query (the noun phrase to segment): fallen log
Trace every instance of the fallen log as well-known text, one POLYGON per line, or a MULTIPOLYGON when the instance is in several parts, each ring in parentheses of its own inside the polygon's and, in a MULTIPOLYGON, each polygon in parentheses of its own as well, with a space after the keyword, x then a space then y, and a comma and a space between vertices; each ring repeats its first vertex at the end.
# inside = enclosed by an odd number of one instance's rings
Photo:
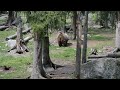
POLYGON ((27 36, 24 40, 25 43, 29 43, 27 42, 33 38, 33 36, 32 36, 28 37, 27 36))
MULTIPOLYGON (((12 35, 6 38, 6 41, 10 39, 15 39, 17 36, 17 34, 13 34, 15 35, 12 35)), ((31 28, 29 28, 27 29, 23 31, 22 30, 22 34, 26 34, 26 33, 30 32, 31 28)))
POLYGON ((0 31, 2 31, 8 28, 10 26, 0 26, 0 31))
POLYGON ((110 53, 112 54, 108 54, 107 57, 116 58, 120 58, 120 53, 110 53))
POLYGON ((107 58, 105 57, 114 58, 120 58, 120 53, 110 53, 106 55, 92 55, 87 58, 89 59, 102 58, 107 58))
MULTIPOLYGON (((24 47, 26 48, 26 46, 25 46, 28 42, 30 40, 34 37, 32 36, 28 37, 27 37, 24 39, 23 46, 24 47)), ((18 45, 14 44, 14 46, 9 50, 7 51, 10 52, 12 50, 16 49, 16 46, 18 45)), ((15 39, 15 41, 16 41, 16 40, 15 39)))
POLYGON ((106 55, 92 55, 87 58, 89 59, 100 58, 104 58, 108 56, 106 55))
POLYGON ((0 26, 6 26, 6 23, 2 23, 1 25, 0 23, 0 26))
POLYGON ((22 34, 26 34, 26 33, 30 32, 31 28, 29 28, 27 29, 23 31, 22 30, 22 34))

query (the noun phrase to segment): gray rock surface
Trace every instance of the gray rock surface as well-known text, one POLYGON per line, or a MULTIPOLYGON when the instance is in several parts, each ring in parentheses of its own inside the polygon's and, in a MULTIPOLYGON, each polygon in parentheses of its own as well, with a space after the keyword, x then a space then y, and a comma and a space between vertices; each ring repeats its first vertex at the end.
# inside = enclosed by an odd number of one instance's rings
POLYGON ((90 60, 90 61, 86 63, 81 66, 81 79, 120 79, 120 58, 102 58, 98 59, 90 60))

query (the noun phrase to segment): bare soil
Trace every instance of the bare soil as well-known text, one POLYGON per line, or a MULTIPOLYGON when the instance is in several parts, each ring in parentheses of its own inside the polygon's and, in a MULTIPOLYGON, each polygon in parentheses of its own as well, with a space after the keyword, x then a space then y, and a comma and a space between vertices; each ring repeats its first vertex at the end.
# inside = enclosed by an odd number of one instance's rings
POLYGON ((9 73, 14 71, 14 68, 6 66, 0 66, 0 72, 9 73))

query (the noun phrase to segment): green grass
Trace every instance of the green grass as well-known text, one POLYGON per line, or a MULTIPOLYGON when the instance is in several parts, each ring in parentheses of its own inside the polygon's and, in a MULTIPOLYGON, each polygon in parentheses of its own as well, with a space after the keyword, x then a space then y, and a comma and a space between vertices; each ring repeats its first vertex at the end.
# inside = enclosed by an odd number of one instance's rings
POLYGON ((51 46, 50 49, 51 53, 50 54, 51 58, 57 59, 70 60, 74 60, 75 55, 75 51, 76 52, 74 48, 66 47, 65 47, 51 46), (60 49, 57 49, 58 48, 60 49))
POLYGON ((98 34, 108 34, 115 33, 115 30, 109 29, 99 29, 89 28, 88 31, 89 34, 95 34, 93 35, 98 34))
MULTIPOLYGON (((33 58, 32 56, 34 55, 19 56, 12 56, 7 54, 8 47, 5 46, 6 43, 5 38, 16 33, 16 30, 10 29, 7 31, 0 31, 0 43, 1 41, 0 46, 0 66, 9 66, 13 68, 14 69, 13 72, 0 72, 0 79, 5 79, 20 78, 25 78, 29 76, 30 74, 28 71, 27 73, 28 63, 32 63, 33 58)), ((33 42, 29 42, 28 45, 28 49, 29 47, 30 52, 33 51, 33 42)))
MULTIPOLYGON (((13 72, 0 72, 0 79, 6 79, 21 78, 25 78, 30 75, 30 72, 27 72, 27 69, 29 65, 28 64, 28 63, 32 63, 33 59, 33 47, 34 43, 33 42, 29 42, 28 45, 27 45, 30 51, 31 55, 17 56, 11 56, 7 54, 8 47, 5 46, 5 38, 16 33, 16 30, 10 29, 7 31, 0 31, 0 66, 9 66, 13 68, 14 69, 13 72)), ((75 61, 76 49, 74 48, 66 47, 62 47, 51 45, 50 48, 50 58, 53 59, 58 60, 60 59, 66 61, 68 60, 75 61)), ((99 29, 95 30, 93 29, 89 29, 89 31, 90 35, 92 36, 87 39, 90 40, 104 41, 105 42, 98 45, 97 44, 95 48, 98 48, 96 49, 101 50, 103 47, 108 45, 109 46, 114 46, 114 41, 113 43, 112 37, 108 37, 104 35, 101 34, 114 34, 114 31, 112 30, 109 31, 108 29, 102 30, 104 29, 99 29)), ((88 56, 91 48, 86 49, 88 50, 87 54, 88 56)), ((52 36, 54 35, 53 33, 52 36)))
POLYGON ((6 20, 8 19, 0 19, 0 24, 2 24, 8 21, 6 20))
POLYGON ((113 38, 111 37, 100 35, 90 35, 92 36, 87 38, 90 40, 95 40, 102 41, 111 40, 113 38))
POLYGON ((28 63, 31 63, 32 59, 32 57, 22 57, 16 58, 12 56, 4 56, 4 55, 0 57, 0 66, 9 66, 13 68, 13 72, 7 72, 9 73, 5 72, 7 73, 3 72, 0 72, 0 78, 4 78, 7 79, 12 78, 10 79, 15 78, 19 78, 17 77, 22 78, 27 78, 25 77, 29 76, 29 72, 27 72, 28 63))
POLYGON ((5 53, 6 53, 6 52, 8 48, 8 47, 5 46, 6 42, 5 40, 7 36, 8 38, 9 35, 13 35, 11 34, 15 33, 15 30, 11 29, 8 30, 10 31, 0 31, 0 43, 1 41, 0 46, 0 52, 5 53))

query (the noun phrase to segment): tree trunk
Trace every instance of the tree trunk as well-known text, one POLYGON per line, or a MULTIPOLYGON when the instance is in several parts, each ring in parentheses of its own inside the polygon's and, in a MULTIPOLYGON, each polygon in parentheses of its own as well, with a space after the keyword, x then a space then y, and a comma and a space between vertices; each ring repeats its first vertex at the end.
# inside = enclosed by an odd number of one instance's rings
POLYGON ((118 11, 118 23, 116 23, 116 39, 115 43, 116 49, 117 47, 120 51, 120 13, 118 11))
POLYGON ((45 68, 52 67, 55 69, 55 67, 50 58, 49 53, 49 37, 44 37, 43 42, 43 65, 45 68))
POLYGON ((46 68, 51 68, 51 67, 55 69, 60 68, 58 67, 63 67, 61 65, 57 65, 52 62, 50 58, 49 49, 49 42, 48 29, 47 28, 45 34, 46 34, 43 39, 43 66, 46 68))
POLYGON ((104 22, 104 27, 107 28, 108 28, 108 22, 107 18, 104 22))
POLYGON ((9 26, 11 26, 13 21, 14 21, 15 17, 14 16, 14 11, 9 11, 8 15, 8 19, 6 24, 9 26))
POLYGON ((85 20, 83 28, 84 32, 83 30, 84 34, 83 46, 82 59, 82 63, 86 63, 86 59, 87 51, 87 39, 88 27, 88 11, 85 11, 85 20))
POLYGON ((115 27, 115 15, 113 11, 111 14, 111 24, 113 30, 115 27))
POLYGON ((77 15, 77 11, 73 11, 73 26, 74 36, 73 40, 76 40, 76 23, 77 15))
POLYGON ((40 33, 39 32, 35 32, 34 35, 34 51, 33 64, 33 68, 31 76, 31 79, 43 79, 45 78, 43 77, 48 78, 43 68, 42 61, 42 38, 40 33))
POLYGON ((17 27, 17 36, 16 43, 17 47, 16 45, 17 48, 16 53, 20 53, 19 54, 23 53, 23 51, 29 52, 28 51, 28 50, 26 46, 25 45, 22 34, 22 28, 23 30, 22 25, 22 20, 21 18, 17 27))
POLYGON ((116 48, 120 49, 120 21, 118 21, 116 29, 116 39, 115 44, 116 48))
POLYGON ((17 27, 17 37, 16 41, 17 49, 16 53, 22 53, 21 46, 23 38, 22 33, 22 23, 21 21, 17 27))
POLYGON ((66 13, 64 16, 64 33, 66 33, 66 13))
POLYGON ((17 12, 19 11, 15 11, 15 18, 17 18, 17 12))
POLYGON ((77 22, 78 26, 77 35, 77 40, 76 53, 76 78, 79 79, 80 79, 80 72, 81 58, 81 41, 82 29, 82 25, 80 19, 80 12, 78 12, 78 24, 77 22))

